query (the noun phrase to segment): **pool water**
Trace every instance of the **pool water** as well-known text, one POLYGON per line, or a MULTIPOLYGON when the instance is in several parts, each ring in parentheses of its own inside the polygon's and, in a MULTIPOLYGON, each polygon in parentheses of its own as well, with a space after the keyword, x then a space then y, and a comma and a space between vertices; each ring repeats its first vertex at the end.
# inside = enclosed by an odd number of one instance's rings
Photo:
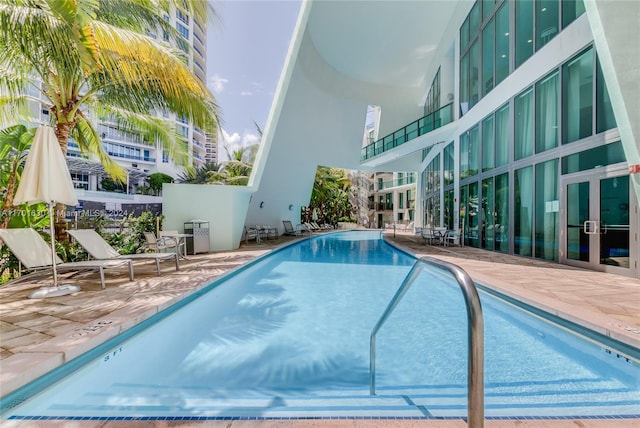
MULTIPOLYGON (((351 416, 458 417, 466 415, 467 343, 466 307, 458 285, 449 274, 436 268, 424 270, 377 336, 377 396, 369 396, 369 334, 416 259, 384 243, 379 232, 357 231, 318 236, 280 250, 227 278, 179 309, 166 311, 148 328, 98 354, 85 366, 4 413, 2 418, 77 417, 151 417, 320 417, 351 416)), ((633 357, 579 336, 481 291, 485 330, 485 414, 490 417, 640 415, 640 367, 633 357)))

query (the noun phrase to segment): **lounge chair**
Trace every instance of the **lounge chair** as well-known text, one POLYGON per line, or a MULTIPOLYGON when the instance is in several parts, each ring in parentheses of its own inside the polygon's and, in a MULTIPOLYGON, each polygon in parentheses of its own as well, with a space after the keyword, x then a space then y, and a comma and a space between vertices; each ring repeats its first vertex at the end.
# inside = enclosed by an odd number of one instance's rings
POLYGON ((319 232, 320 230, 320 228, 318 226, 317 228, 312 225, 311 223, 307 222, 303 223, 303 224, 310 233, 315 232, 319 232))
MULTIPOLYGON (((19 261, 24 268, 35 272, 52 269, 52 261, 51 248, 37 232, 30 228, 16 228, 14 229, 0 229, 0 237, 19 261)), ((129 277, 132 282, 134 278, 132 262, 131 258, 124 258, 116 260, 97 260, 63 263, 61 259, 56 254, 56 271, 99 271, 101 282, 101 288, 105 289, 104 269, 120 267, 125 265, 129 265, 129 277)))
POLYGON ((300 231, 295 229, 294 228, 291 221, 287 220, 283 220, 284 230, 284 234, 282 235, 293 236, 300 235, 300 231))
POLYGON ((71 235, 94 259, 103 260, 125 259, 138 260, 155 260, 158 277, 161 274, 160 265, 161 260, 175 259, 176 270, 179 270, 179 266, 178 253, 148 253, 121 255, 102 238, 95 230, 89 229, 81 229, 79 230, 68 230, 67 233, 71 235))

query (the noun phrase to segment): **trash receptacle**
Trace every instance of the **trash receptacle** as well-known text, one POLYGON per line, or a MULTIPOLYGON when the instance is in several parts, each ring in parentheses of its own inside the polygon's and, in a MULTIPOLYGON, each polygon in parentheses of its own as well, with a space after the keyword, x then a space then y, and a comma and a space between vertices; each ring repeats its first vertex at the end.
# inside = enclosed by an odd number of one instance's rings
POLYGON ((184 223, 184 232, 187 234, 191 234, 194 236, 186 238, 187 253, 190 254, 205 253, 210 251, 210 247, 209 222, 204 220, 193 220, 184 223))

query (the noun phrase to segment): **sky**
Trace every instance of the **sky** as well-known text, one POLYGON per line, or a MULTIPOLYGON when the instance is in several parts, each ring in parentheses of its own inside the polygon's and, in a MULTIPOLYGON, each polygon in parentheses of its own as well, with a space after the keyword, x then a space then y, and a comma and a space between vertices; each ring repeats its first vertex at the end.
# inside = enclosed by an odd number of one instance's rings
POLYGON ((260 142, 260 138, 254 122, 264 130, 294 29, 301 3, 299 0, 209 0, 218 16, 216 22, 207 24, 207 86, 215 96, 221 115, 222 140, 218 147, 219 162, 227 159, 223 146, 227 146, 230 151, 260 142))

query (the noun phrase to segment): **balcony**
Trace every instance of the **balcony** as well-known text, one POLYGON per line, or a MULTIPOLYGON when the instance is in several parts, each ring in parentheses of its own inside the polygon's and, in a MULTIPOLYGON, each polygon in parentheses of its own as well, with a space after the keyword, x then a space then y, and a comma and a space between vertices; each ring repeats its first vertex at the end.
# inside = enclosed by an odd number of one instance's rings
POLYGON ((373 209, 377 211, 392 211, 393 209, 393 204, 391 203, 369 203, 369 209, 373 209))
POLYGON ((418 137, 426 134, 436 129, 451 123, 452 119, 452 111, 453 103, 451 103, 417 120, 373 143, 362 148, 361 155, 361 161, 365 161, 403 144, 418 137))
POLYGON ((383 190, 391 188, 405 185, 415 183, 415 174, 411 174, 399 179, 391 180, 378 183, 378 190, 383 190))

